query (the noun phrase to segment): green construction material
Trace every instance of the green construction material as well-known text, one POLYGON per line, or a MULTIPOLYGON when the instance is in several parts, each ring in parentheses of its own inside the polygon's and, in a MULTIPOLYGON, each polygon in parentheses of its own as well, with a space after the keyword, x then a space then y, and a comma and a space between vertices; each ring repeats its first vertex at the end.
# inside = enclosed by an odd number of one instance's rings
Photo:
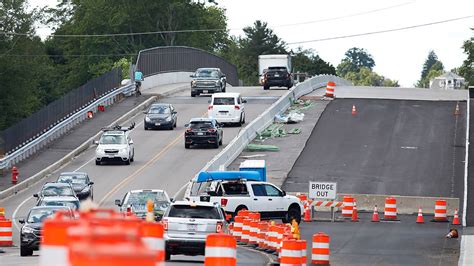
POLYGON ((260 134, 258 135, 258 139, 262 140, 263 139, 273 138, 282 137, 286 136, 286 132, 282 124, 272 124, 260 134))
POLYGON ((290 130, 289 129, 288 134, 300 134, 302 130, 300 129, 302 128, 294 128, 290 130))
POLYGON ((253 144, 248 144, 247 149, 249 151, 278 151, 280 150, 279 147, 278 147, 274 145, 253 144))

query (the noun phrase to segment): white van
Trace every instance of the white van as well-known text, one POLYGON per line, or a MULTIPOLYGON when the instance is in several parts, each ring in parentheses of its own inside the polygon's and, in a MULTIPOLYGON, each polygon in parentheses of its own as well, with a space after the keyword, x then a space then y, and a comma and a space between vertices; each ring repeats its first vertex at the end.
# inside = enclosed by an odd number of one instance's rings
POLYGON ((246 100, 242 100, 240 93, 216 93, 213 94, 208 107, 208 117, 216 119, 220 123, 236 123, 239 125, 245 124, 245 106, 246 100))

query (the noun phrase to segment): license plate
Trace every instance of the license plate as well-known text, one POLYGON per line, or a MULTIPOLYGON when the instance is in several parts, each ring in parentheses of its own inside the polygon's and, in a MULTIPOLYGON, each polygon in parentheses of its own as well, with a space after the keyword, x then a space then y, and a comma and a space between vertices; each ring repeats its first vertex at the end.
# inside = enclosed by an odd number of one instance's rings
POLYGON ((160 123, 155 123, 156 126, 160 126, 160 123))
POLYGON ((203 90, 203 93, 208 93, 208 90, 203 90))
POLYGON ((109 158, 114 158, 116 156, 112 155, 108 155, 109 158))
POLYGON ((188 230, 191 231, 196 231, 197 229, 197 224, 188 224, 187 227, 188 230))
POLYGON ((205 134, 203 132, 199 132, 198 131, 197 135, 201 136, 205 134))
POLYGON ((278 77, 279 77, 279 74, 276 74, 273 76, 278 77))

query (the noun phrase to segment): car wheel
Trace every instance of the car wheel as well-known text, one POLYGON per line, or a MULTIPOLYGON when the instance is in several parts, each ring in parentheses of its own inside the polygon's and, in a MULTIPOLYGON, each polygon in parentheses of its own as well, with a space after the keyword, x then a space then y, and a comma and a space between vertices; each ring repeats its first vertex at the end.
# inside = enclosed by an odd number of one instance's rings
POLYGON ((269 88, 269 86, 264 86, 263 88, 264 90, 268 90, 269 88))
POLYGON ((95 162, 96 165, 101 165, 101 162, 97 160, 95 162))
POLYGON ((177 126, 177 120, 175 120, 174 127, 175 129, 177 126))
POLYGON ((290 206, 290 207, 287 212, 286 217, 285 217, 281 220, 285 223, 291 223, 294 218, 297 222, 299 224, 301 220, 301 212, 299 208, 294 206, 290 206))
POLYGON ((223 136, 221 136, 221 138, 219 142, 219 145, 222 145, 223 143, 223 136))
POLYGON ((217 148, 215 149, 219 148, 220 144, 219 146, 219 140, 217 137, 215 144, 214 143, 214 148, 217 148))
POLYGON ((195 97, 196 95, 196 93, 191 92, 191 97, 195 97))
POLYGON ((222 92, 226 92, 226 88, 225 85, 222 89, 222 92))
POLYGON ((242 124, 245 124, 246 123, 245 118, 245 114, 243 114, 243 119, 242 124))
POLYGON ((185 149, 189 149, 190 148, 190 144, 186 144, 185 142, 185 149))
POLYGON ((130 158, 126 160, 125 163, 126 165, 130 165, 131 160, 130 159, 130 158))
POLYGON ((165 261, 169 261, 171 258, 171 254, 169 252, 165 251, 165 261))
POLYGON ((240 210, 247 210, 249 209, 245 206, 241 205, 237 207, 233 215, 234 217, 235 218, 240 210))
POLYGON ((24 257, 25 256, 32 256, 33 254, 33 250, 31 249, 27 249, 29 248, 23 247, 21 245, 20 250, 20 256, 24 257))
POLYGON ((130 162, 134 162, 134 155, 130 158, 130 162))

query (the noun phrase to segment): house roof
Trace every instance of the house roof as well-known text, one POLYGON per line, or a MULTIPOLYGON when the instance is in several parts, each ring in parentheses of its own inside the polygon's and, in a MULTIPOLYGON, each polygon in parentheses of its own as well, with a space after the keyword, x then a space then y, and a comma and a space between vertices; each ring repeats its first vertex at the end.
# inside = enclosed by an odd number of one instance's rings
POLYGON ((435 78, 436 79, 464 79, 464 78, 452 72, 447 72, 435 78))

